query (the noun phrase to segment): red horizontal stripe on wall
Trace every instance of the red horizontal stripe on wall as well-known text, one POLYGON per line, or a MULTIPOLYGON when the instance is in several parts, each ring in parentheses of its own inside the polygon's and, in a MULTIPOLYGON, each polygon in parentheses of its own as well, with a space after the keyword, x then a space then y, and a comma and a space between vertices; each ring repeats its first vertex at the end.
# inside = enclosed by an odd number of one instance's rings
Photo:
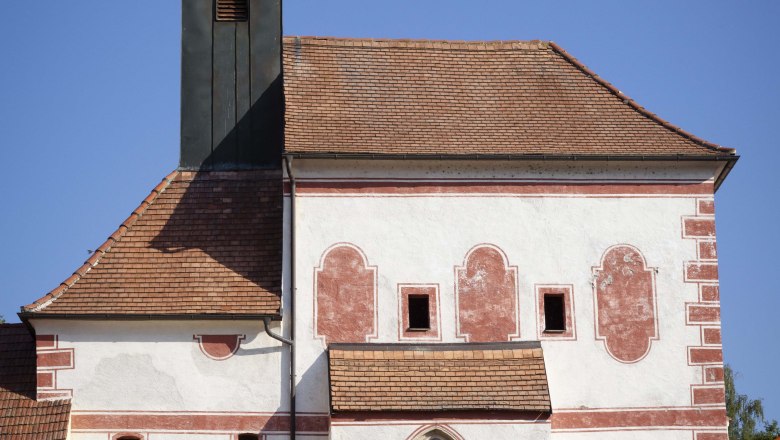
POLYGON ((552 419, 552 430, 570 430, 608 428, 659 427, 677 427, 726 426, 727 420, 725 409, 701 409, 689 408, 680 409, 671 408, 667 409, 644 409, 620 411, 587 410, 568 412, 553 412, 552 419))
MULTIPOLYGON (((216 413, 208 414, 199 413, 189 414, 123 413, 93 414, 81 414, 77 413, 72 415, 72 430, 91 429, 111 431, 131 431, 154 430, 181 431, 223 431, 246 432, 277 431, 289 431, 290 419, 288 415, 241 414, 237 415, 216 413)), ((296 426, 298 431, 307 432, 329 432, 329 417, 325 415, 304 415, 298 414, 296 418, 296 426)))

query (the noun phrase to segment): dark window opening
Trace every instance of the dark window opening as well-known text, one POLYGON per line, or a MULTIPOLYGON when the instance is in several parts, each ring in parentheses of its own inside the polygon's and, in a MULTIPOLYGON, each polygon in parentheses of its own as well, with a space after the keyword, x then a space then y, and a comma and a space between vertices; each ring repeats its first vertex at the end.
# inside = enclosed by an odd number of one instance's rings
POLYGON ((566 330, 565 309, 564 294, 547 294, 544 298, 545 331, 552 332, 562 332, 566 330))
POLYGON ((140 440, 141 438, 140 436, 126 435, 127 436, 122 436, 116 439, 117 440, 140 440))
POLYGON ((238 440, 259 440, 259 435, 257 434, 252 434, 246 433, 248 434, 241 434, 238 436, 238 440))
POLYGON ((240 22, 248 20, 248 0, 216 0, 216 21, 240 22))
POLYGON ((408 298, 408 306, 409 330, 430 330, 429 299, 429 295, 410 295, 408 298))

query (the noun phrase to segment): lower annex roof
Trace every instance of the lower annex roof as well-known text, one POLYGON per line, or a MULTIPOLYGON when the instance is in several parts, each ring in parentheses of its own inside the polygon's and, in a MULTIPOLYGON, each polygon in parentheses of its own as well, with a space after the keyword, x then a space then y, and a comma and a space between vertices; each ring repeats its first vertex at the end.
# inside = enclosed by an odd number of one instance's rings
POLYGON ((520 342, 484 344, 331 344, 328 351, 331 404, 333 412, 442 411, 486 410, 490 411, 551 412, 551 405, 542 349, 539 342, 520 342))
POLYGON ((196 316, 239 319, 243 317, 278 316, 280 312, 282 257, 282 180, 280 171, 253 170, 212 172, 176 171, 165 178, 119 228, 71 277, 38 301, 22 308, 23 317, 123 317, 127 318, 196 316))

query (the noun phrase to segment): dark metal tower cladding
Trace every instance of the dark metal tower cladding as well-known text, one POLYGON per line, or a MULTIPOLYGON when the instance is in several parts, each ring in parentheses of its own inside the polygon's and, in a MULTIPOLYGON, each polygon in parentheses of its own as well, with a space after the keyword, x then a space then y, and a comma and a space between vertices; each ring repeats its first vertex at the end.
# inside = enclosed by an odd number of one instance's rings
POLYGON ((281 70, 281 0, 182 0, 182 25, 181 151, 180 168, 195 170, 228 170, 279 167, 283 146, 283 92, 281 70))

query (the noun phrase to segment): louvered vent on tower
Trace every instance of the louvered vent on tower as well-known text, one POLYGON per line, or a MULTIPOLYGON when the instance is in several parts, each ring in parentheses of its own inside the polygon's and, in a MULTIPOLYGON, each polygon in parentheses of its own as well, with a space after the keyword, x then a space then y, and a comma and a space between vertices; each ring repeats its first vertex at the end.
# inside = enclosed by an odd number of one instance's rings
POLYGON ((217 21, 228 21, 233 22, 248 21, 248 0, 216 0, 216 17, 217 21))

